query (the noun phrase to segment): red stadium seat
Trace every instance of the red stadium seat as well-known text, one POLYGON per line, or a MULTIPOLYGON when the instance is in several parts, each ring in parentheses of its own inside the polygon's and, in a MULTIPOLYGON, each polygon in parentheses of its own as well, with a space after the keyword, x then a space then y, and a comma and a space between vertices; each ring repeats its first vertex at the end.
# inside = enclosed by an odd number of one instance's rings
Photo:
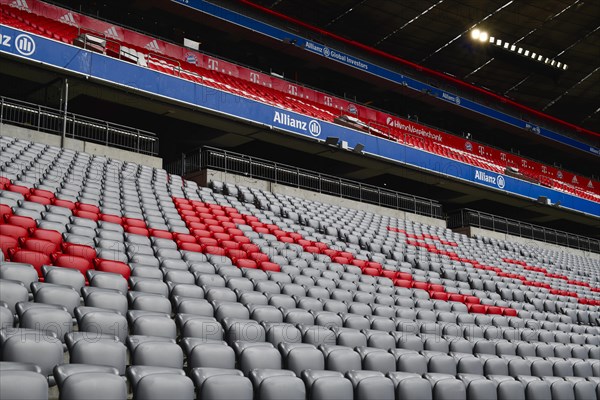
POLYGON ((50 198, 32 195, 29 195, 27 198, 28 201, 37 203, 39 204, 48 205, 52 204, 52 202, 50 198))
POLYGON ((30 238, 20 238, 20 247, 24 250, 28 250, 50 255, 54 253, 59 250, 59 245, 53 242, 46 240, 35 238, 28 237, 30 238))
POLYGON ((223 241, 219 241, 219 245, 224 248, 227 249, 240 249, 240 244, 236 242, 229 240, 221 240, 223 241))
POLYGON ((42 229, 30 229, 30 237, 40 239, 51 241, 51 242, 57 244, 55 245, 60 245, 63 241, 62 235, 57 231, 42 229))
POLYGON ((74 216, 82 218, 89 219, 94 221, 98 221, 100 217, 99 213, 94 213, 94 212, 78 209, 73 212, 74 216))
POLYGON ((472 296, 466 296, 465 299, 465 303, 472 304, 478 304, 480 303, 480 299, 478 297, 472 296))
POLYGON ((67 243, 63 243, 62 248, 64 254, 71 255, 87 259, 88 261, 92 261, 96 258, 97 254, 96 250, 92 247, 84 245, 79 244, 67 243))
POLYGON ((144 236, 149 236, 150 234, 148 230, 148 229, 142 227, 132 226, 125 225, 125 231, 129 233, 144 236))
POLYGON ((17 238, 11 236, 1 235, 0 233, 0 249, 3 253, 5 258, 8 258, 9 252, 9 250, 18 248, 19 244, 17 238))
POLYGON ((196 239, 193 235, 180 233, 174 233, 173 235, 176 241, 181 242, 196 243, 196 239))
POLYGON ((263 261, 259 263, 259 268, 264 271, 279 272, 281 271, 281 268, 279 264, 267 261, 263 261))
POLYGON ((487 311, 487 306, 479 304, 476 304, 471 303, 467 304, 468 311, 471 313, 478 313, 485 314, 487 311))
POLYGON ((2 224, 4 225, 0 225, 0 235, 7 236, 11 237, 15 239, 18 239, 22 237, 28 237, 29 233, 28 229, 21 226, 10 225, 8 224, 2 224))
POLYGON ((178 242, 178 246, 180 250, 198 252, 202 252, 203 250, 202 245, 198 244, 199 243, 183 242, 178 242))
POLYGON ((97 214, 101 213, 100 212, 100 208, 94 205, 83 203, 76 203, 76 205, 77 209, 97 214))
POLYGON ((4 222, 4 216, 9 216, 13 214, 12 208, 9 206, 4 204, 0 204, 0 224, 4 222))
POLYGON ((396 286, 408 288, 412 288, 412 280, 396 279, 394 281, 394 285, 396 286))
POLYGON ((10 184, 7 188, 8 191, 15 192, 22 194, 24 196, 28 195, 30 192, 30 188, 23 186, 19 185, 10 184))
POLYGON ((367 267, 362 270, 363 274, 369 275, 372 276, 379 276, 380 274, 380 270, 376 268, 371 268, 367 267))
POLYGON ((413 280, 412 286, 413 288, 420 289, 428 291, 430 287, 430 284, 426 282, 414 281, 413 280))
POLYGON ((218 241, 215 239, 211 237, 198 237, 197 241, 200 245, 207 246, 218 246, 218 241))
POLYGON ((236 259, 245 259, 247 258, 247 254, 245 251, 237 249, 225 249, 226 251, 227 256, 231 258, 234 263, 236 259))
POLYGON ((44 197, 48 199, 54 199, 55 197, 54 193, 53 193, 49 191, 35 188, 31 190, 31 194, 35 196, 42 197, 44 197))
POLYGON ((15 215, 12 215, 5 217, 5 220, 7 225, 18 226, 22 227, 26 229, 32 228, 36 228, 37 224, 35 220, 31 218, 22 216, 15 215))
POLYGON ((122 217, 115 215, 111 215, 104 214, 100 215, 100 220, 107 222, 121 225, 123 222, 123 221, 122 217))
POLYGON ((268 256, 266 254, 258 252, 253 252, 255 253, 250 253, 248 254, 248 258, 258 262, 258 263, 263 262, 267 262, 270 260, 268 256))
POLYGON ((131 218, 124 218, 123 221, 123 223, 127 226, 131 227, 146 228, 146 224, 143 220, 131 218))
POLYGON ((173 238, 173 236, 171 232, 163 230, 151 229, 150 230, 150 236, 166 239, 172 240, 173 238))
POLYGON ((53 204, 59 207, 62 207, 67 208, 73 211, 76 207, 75 203, 67 200, 55 199, 53 200, 53 204))
POLYGON ((246 268, 257 269, 258 267, 256 261, 242 258, 240 259, 236 259, 235 264, 240 268, 246 268))
POLYGON ((68 254, 53 254, 53 264, 61 267, 75 269, 79 270, 84 276, 88 270, 93 269, 92 261, 91 262, 85 258, 72 255, 68 254))
POLYGON ((129 279, 130 275, 131 275, 131 271, 130 267, 126 264, 122 262, 114 261, 110 260, 94 259, 95 269, 99 271, 106 272, 114 273, 122 275, 125 279, 129 279))
POLYGON ((203 253, 217 255, 221 256, 225 256, 227 254, 225 249, 221 248, 217 246, 207 245, 203 245, 203 253))
POLYGON ((28 250, 17 249, 13 250, 9 252, 10 260, 14 262, 18 262, 30 264, 35 268, 38 273, 38 276, 42 277, 42 271, 41 269, 43 265, 52 265, 51 258, 46 254, 28 250))
POLYGON ((260 249, 257 245, 250 243, 243 243, 242 245, 241 243, 240 249, 246 252, 246 253, 250 253, 259 252, 260 250, 260 249))

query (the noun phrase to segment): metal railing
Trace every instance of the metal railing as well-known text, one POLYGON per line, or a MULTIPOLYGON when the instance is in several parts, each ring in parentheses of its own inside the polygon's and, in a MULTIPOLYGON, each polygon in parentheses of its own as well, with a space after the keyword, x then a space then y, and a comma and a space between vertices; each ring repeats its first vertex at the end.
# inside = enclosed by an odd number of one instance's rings
POLYGON ((390 190, 309 170, 220 149, 208 147, 203 147, 182 155, 181 159, 166 164, 166 169, 169 173, 178 174, 183 176, 206 169, 211 169, 243 175, 247 177, 259 179, 339 197, 436 218, 443 218, 442 206, 436 201, 390 190))
POLYGON ((0 123, 6 123, 23 127, 37 131, 60 135, 65 133, 65 137, 97 143, 157 157, 159 149, 159 138, 153 133, 68 112, 68 113, 52 108, 5 97, 0 97, 0 123))
POLYGON ((461 209, 453 212, 449 213, 447 218, 448 228, 453 229, 463 227, 475 227, 494 231, 553 244, 596 253, 600 253, 600 240, 540 226, 498 216, 469 209, 461 209))

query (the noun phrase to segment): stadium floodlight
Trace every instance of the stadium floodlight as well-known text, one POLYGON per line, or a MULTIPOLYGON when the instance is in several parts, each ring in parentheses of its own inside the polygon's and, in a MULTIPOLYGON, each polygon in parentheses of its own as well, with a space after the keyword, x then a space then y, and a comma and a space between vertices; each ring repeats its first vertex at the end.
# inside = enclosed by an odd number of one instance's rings
POLYGON ((494 38, 496 37, 491 36, 489 38, 489 43, 495 44, 494 43, 496 39, 494 38))
POLYGON ((363 154, 363 153, 365 146, 363 144, 359 143, 353 148, 353 152, 359 154, 363 154))
POLYGON ((563 70, 567 70, 568 66, 567 68, 567 64, 564 64, 563 66, 563 70))
POLYGON ((502 46, 503 41, 499 39, 497 39, 495 43, 497 46, 502 46))
POLYGON ((478 40, 480 38, 481 32, 479 29, 476 28, 471 31, 470 35, 473 40, 478 40))
POLYGON ((505 42, 503 47, 506 49, 509 49, 510 44, 507 42, 505 42))
POLYGON ((557 63, 556 67, 559 68, 561 68, 562 64, 561 62, 557 62, 557 63))
POLYGON ((550 59, 547 57, 546 57, 544 62, 545 64, 549 64, 550 63, 550 59))
POLYGON ((534 52, 531 53, 531 58, 535 60, 536 56, 536 53, 534 52))
POLYGON ((556 63, 555 59, 554 61, 553 59, 550 64, 551 64, 552 67, 554 67, 556 63))
POLYGON ((541 55, 538 56, 538 61, 542 62, 540 61, 542 61, 544 57, 541 55))
POLYGON ((529 56, 530 51, 529 50, 525 50, 524 52, 524 56, 526 57, 529 56))
POLYGON ((518 54, 522 54, 523 50, 523 48, 519 47, 517 51, 518 54))
POLYGON ((325 144, 333 146, 337 146, 339 141, 339 138, 337 137, 327 137, 325 141, 325 144))
POLYGON ((516 49, 516 45, 513 44, 510 48, 510 50, 514 52, 516 49))
POLYGON ((479 36, 479 41, 483 43, 486 43, 488 39, 489 36, 487 32, 483 31, 482 31, 479 36))

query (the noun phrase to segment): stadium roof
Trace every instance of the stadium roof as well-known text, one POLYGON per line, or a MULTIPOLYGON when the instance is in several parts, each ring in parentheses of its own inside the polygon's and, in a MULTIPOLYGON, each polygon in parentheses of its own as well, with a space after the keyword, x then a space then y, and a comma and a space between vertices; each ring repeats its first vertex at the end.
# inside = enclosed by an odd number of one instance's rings
POLYGON ((505 0, 476 1, 468 0, 408 0, 402 1, 376 0, 312 0, 309 8, 303 0, 253 0, 252 2, 338 35, 435 70, 441 71, 543 112, 596 132, 600 131, 600 22, 600 2, 585 0, 555 0, 528 2, 505 0), (471 40, 469 32, 474 27, 486 30, 491 36, 567 64, 569 69, 560 71, 545 64, 518 56, 513 52, 471 40))

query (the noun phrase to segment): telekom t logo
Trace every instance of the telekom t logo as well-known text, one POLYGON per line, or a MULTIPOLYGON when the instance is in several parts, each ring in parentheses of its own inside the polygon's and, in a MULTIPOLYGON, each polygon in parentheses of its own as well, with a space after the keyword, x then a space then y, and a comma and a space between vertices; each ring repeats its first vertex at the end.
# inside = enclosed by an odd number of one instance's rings
POLYGON ((259 83, 259 74, 257 73, 251 72, 250 75, 250 81, 254 83, 259 83))
POLYGON ((211 70, 218 70, 218 61, 214 59, 210 58, 208 60, 208 69, 211 70))
POLYGON ((324 98, 324 104, 331 107, 332 105, 333 107, 333 101, 332 97, 326 96, 324 98))
POLYGON ((298 89, 297 87, 293 85, 289 85, 288 89, 288 93, 292 95, 297 95, 298 93, 298 89))

